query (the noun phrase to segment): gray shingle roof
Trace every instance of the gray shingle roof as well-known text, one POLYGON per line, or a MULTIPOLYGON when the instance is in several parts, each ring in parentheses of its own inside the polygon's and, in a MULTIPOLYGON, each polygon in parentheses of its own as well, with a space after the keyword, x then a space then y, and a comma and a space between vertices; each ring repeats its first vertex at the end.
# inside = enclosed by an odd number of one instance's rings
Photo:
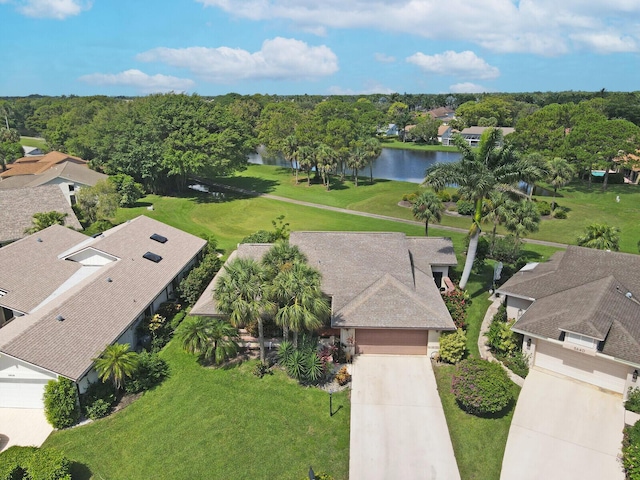
POLYGON ((581 334, 603 341, 602 352, 621 359, 640 364, 640 304, 635 300, 640 298, 640 256, 636 255, 569 246, 564 254, 556 255, 548 262, 540 264, 532 270, 518 273, 498 289, 498 293, 536 299, 514 326, 514 330, 559 340, 563 331, 581 334), (631 295, 631 299, 626 297, 627 292, 631 295))
MULTIPOLYGON (((94 358, 102 352, 107 345, 113 343, 144 311, 149 304, 198 253, 206 245, 204 240, 149 218, 142 216, 106 232, 104 236, 89 240, 88 246, 114 256, 119 259, 106 265, 28 316, 18 318, 0 330, 0 350, 7 354, 75 380, 79 379, 91 366, 94 358), (142 255, 149 250, 162 256, 162 260, 158 263, 144 259, 142 255), (155 232, 168 238, 167 242, 162 244, 148 238, 155 232), (30 323, 16 335, 16 330, 25 325, 19 322, 26 320, 30 323), (56 321, 58 315, 64 316, 64 321, 56 321)), ((73 262, 59 258, 59 267, 73 262)), ((0 265, 3 260, 2 255, 4 248, 0 250, 0 265)), ((69 249, 63 246, 57 254, 69 249)), ((29 250, 25 249, 23 254, 27 255, 29 250)))
MULTIPOLYGON (((289 240, 292 245, 298 246, 307 257, 309 265, 319 270, 322 275, 322 291, 332 297, 332 323, 335 327, 414 328, 455 329, 454 325, 431 275, 430 262, 431 257, 440 265, 455 265, 452 243, 449 239, 433 238, 408 239, 403 233, 340 232, 292 232, 289 240), (411 256, 416 267, 412 267, 411 256)), ((197 315, 218 315, 212 293, 217 280, 214 279, 191 311, 197 315)), ((238 256, 260 259, 270 246, 265 244, 242 244, 237 251, 238 256)))
POLYGON ((34 213, 56 211, 67 214, 64 225, 79 229, 83 228, 61 190, 56 184, 39 187, 27 187, 8 190, 0 190, 0 243, 16 240, 26 236, 24 230, 32 226, 32 217, 34 213))

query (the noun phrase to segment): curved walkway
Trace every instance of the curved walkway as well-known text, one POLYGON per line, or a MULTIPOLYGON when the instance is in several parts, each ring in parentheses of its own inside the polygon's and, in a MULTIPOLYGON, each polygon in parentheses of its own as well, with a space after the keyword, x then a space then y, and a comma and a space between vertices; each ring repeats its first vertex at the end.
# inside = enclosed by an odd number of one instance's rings
MULTIPOLYGON (((195 180, 203 184, 223 189, 230 190, 256 197, 260 197, 283 202, 340 213, 354 215, 371 218, 419 226, 424 226, 424 222, 421 222, 384 215, 347 209, 298 200, 241 188, 197 178, 195 180)), ((529 239, 522 239, 524 242, 534 244, 560 248, 565 248, 569 245, 560 243, 541 240, 529 239)), ((443 230, 461 233, 468 233, 468 229, 439 225, 433 227, 443 230)))

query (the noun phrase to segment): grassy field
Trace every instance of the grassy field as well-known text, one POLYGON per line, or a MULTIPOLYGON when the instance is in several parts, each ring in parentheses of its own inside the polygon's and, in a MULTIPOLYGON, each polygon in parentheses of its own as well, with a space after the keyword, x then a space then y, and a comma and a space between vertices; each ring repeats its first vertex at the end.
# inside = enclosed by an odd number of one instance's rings
POLYGON ((37 147, 45 151, 47 150, 47 146, 46 142, 43 138, 37 137, 32 137, 20 136, 20 142, 22 146, 28 146, 37 147))
MULTIPOLYGON (((366 181, 361 182, 359 187, 355 188, 350 180, 335 185, 328 193, 321 185, 312 184, 309 188, 304 180, 297 185, 289 170, 283 168, 258 165, 250 165, 248 169, 233 176, 214 179, 218 182, 280 196, 360 211, 375 213, 406 219, 413 219, 409 208, 397 206, 403 194, 417 191, 421 188, 414 183, 383 180, 377 180, 372 186, 366 181)), ((568 219, 555 219, 547 218, 542 220, 539 232, 532 234, 530 238, 568 244, 575 244, 577 236, 581 234, 586 226, 595 222, 606 223, 621 229, 621 252, 638 253, 637 243, 640 239, 640 186, 632 185, 610 185, 607 192, 603 192, 598 184, 591 188, 578 182, 562 189, 557 200, 560 205, 568 209, 568 219), (619 195, 620 202, 615 201, 619 195)), ((444 215, 442 225, 468 229, 470 225, 470 217, 464 217, 444 215)), ((536 200, 551 202, 551 197, 537 196, 536 200)), ((491 226, 487 225, 484 230, 490 230, 491 226)), ((499 229, 500 233, 505 233, 504 229, 499 229)))
POLYGON ((410 150, 429 151, 457 151, 457 147, 453 146, 445 146, 440 144, 436 145, 430 145, 418 143, 410 142, 403 142, 398 140, 394 138, 395 139, 385 139, 380 142, 384 148, 390 148, 410 150))
POLYGON ((53 433, 43 446, 60 448, 74 463, 74 479, 186 479, 296 479, 305 477, 310 465, 318 472, 324 471, 339 479, 348 478, 349 432, 350 405, 345 391, 334 395, 334 409, 343 406, 332 418, 329 414, 329 401, 327 393, 318 389, 302 387, 281 372, 259 379, 251 373, 256 361, 246 362, 238 367, 215 369, 201 367, 194 356, 184 353, 171 342, 162 354, 171 367, 171 376, 161 385, 118 413, 88 425, 53 433))

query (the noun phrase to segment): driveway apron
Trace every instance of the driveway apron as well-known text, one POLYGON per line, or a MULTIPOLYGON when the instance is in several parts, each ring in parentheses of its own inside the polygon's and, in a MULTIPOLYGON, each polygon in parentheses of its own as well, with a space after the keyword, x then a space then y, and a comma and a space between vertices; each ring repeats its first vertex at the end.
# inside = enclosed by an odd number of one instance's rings
POLYGON ((37 409, 0 408, 0 452, 13 445, 28 446, 40 446, 46 439, 53 430, 51 426, 46 420, 43 409, 37 409))
POLYGON ((434 375, 430 361, 426 356, 359 355, 354 362, 351 398, 350 480, 378 480, 401 479, 424 480, 456 480, 460 478, 443 410, 438 393, 434 375))
POLYGON ((502 466, 501 480, 555 479, 570 480, 624 480, 624 474, 618 458, 621 447, 624 412, 621 395, 542 369, 533 368, 527 377, 517 403, 510 429, 502 466))

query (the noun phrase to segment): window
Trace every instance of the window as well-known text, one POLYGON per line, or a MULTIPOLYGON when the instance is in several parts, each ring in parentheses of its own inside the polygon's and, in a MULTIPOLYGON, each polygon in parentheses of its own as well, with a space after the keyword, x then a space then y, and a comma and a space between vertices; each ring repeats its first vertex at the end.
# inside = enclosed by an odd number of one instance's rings
POLYGON ((143 256, 143 258, 147 259, 153 262, 158 263, 162 260, 162 257, 161 256, 151 252, 146 252, 143 256))
POLYGON ((573 333, 566 332, 565 337, 565 342, 575 344, 584 347, 588 348, 595 349, 599 343, 597 339, 591 337, 573 333))
POLYGON ((167 242, 168 239, 165 237, 161 235, 155 233, 151 235, 150 238, 151 239, 158 242, 163 244, 167 242))

